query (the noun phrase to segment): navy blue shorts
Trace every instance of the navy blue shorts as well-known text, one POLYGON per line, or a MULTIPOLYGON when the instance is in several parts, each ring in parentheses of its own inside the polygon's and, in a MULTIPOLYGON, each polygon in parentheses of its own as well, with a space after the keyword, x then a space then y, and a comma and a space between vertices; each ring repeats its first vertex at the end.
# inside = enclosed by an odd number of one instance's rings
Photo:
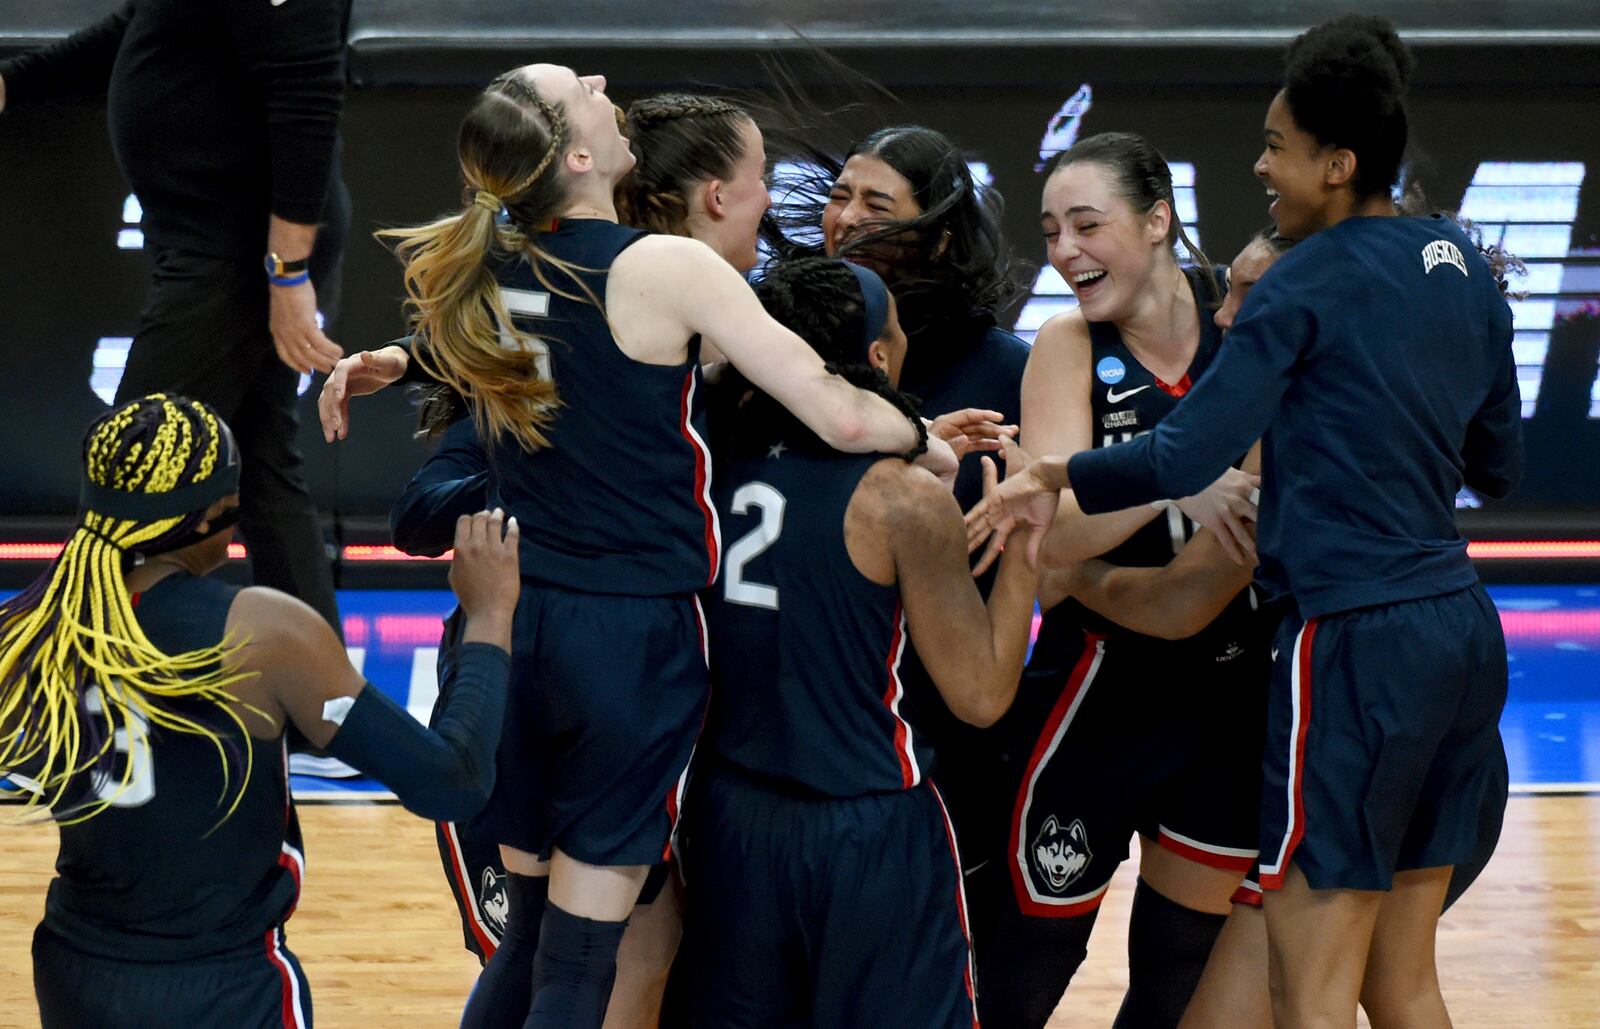
POLYGON ((313 1025, 310 988, 297 959, 286 947, 281 927, 268 932, 259 946, 225 956, 168 963, 113 959, 82 952, 42 925, 36 929, 33 942, 34 985, 43 1029, 82 1029, 113 1026, 122 1029, 304 1029, 313 1025))
POLYGON ((1450 594, 1351 611, 1305 621, 1291 613, 1277 635, 1262 794, 1261 887, 1279 889, 1291 862, 1299 866, 1313 889, 1388 890, 1397 871, 1455 865, 1472 876, 1483 867, 1498 840, 1508 793, 1507 763, 1498 725, 1507 694, 1507 659, 1499 617, 1481 585, 1450 594))
POLYGON ((680 845, 686 904, 682 962, 687 977, 693 1025, 703 1027, 857 1026, 875 1029, 974 1029, 977 1024, 972 963, 953 829, 931 782, 902 792, 843 798, 794 795, 723 768, 697 769, 691 787, 680 845))
POLYGON ((524 583, 515 616, 510 687, 494 792, 478 823, 497 842, 547 858, 555 848, 580 861, 599 866, 653 865, 667 858, 688 763, 703 722, 709 687, 702 614, 696 597, 647 598, 579 593, 524 583))
MULTIPOLYGON (((460 823, 435 823, 436 840, 445 875, 462 921, 464 946, 485 964, 492 957, 504 933, 509 906, 504 865, 492 830, 480 815, 460 823)), ((465 621, 458 607, 446 620, 440 644, 437 669, 439 690, 428 724, 435 726, 443 708, 452 682, 446 672, 454 646, 459 642, 465 621)), ((670 874, 669 864, 655 865, 642 890, 638 903, 646 906, 655 900, 670 874)))
POLYGON ((1224 649, 1085 635, 1036 652, 1000 731, 1014 738, 1011 757, 1015 777, 1008 836, 997 856, 1008 865, 1016 904, 1024 916, 1071 919, 1097 910, 1135 832, 1188 859, 1243 875, 1256 856, 1259 822, 1257 804, 1269 669, 1266 622, 1224 649))

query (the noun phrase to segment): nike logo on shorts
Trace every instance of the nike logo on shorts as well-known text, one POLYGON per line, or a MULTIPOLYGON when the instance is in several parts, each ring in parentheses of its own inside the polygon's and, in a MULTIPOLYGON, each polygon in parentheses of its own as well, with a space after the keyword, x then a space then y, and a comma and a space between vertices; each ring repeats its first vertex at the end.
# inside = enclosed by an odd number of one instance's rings
POLYGON ((1151 387, 1147 384, 1121 393, 1116 392, 1113 387, 1108 387, 1106 396, 1108 403, 1116 404, 1145 390, 1151 387))

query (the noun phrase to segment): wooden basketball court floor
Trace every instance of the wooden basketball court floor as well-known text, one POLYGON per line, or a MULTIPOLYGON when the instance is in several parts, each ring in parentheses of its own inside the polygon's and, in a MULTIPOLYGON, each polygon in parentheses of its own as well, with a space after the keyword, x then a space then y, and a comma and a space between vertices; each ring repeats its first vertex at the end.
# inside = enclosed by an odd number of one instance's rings
MULTIPOLYGON (((288 925, 288 944, 300 956, 312 985, 316 1024, 324 1029, 455 1026, 477 970, 476 961, 462 948, 459 921, 442 876, 431 827, 392 803, 302 804, 307 867, 300 908, 288 925)), ((1600 1027, 1600 795, 1514 795, 1499 849, 1480 881, 1442 922, 1439 946, 1440 977, 1457 1026, 1506 1028, 1600 1027)), ((57 834, 50 826, 0 827, 0 1027, 37 1027, 31 982, 30 943, 52 870, 57 834)), ((1110 1026, 1126 984, 1125 928, 1136 862, 1127 863, 1113 886, 1085 964, 1050 1024, 1051 1029, 1110 1026)))

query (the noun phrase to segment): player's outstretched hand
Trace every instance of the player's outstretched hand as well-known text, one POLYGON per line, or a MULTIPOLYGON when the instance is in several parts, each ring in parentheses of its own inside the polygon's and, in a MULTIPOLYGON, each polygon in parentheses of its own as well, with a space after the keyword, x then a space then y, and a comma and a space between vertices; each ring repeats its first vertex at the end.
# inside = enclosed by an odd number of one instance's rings
POLYGON ((1060 458, 1033 459, 1015 442, 1006 437, 1003 441, 1007 472, 1004 482, 997 482, 997 469, 992 459, 986 456, 982 460, 984 471, 984 499, 966 515, 969 554, 987 540, 988 547, 972 573, 979 576, 990 567, 1003 551, 1007 540, 1018 527, 1030 528, 1027 555, 1030 565, 1037 567, 1039 552, 1045 535, 1053 521, 1059 500, 1059 489, 1049 484, 1041 471, 1046 463, 1061 464, 1060 458))
POLYGON ((350 397, 374 394, 400 379, 408 368, 409 356, 401 346, 389 345, 375 351, 362 351, 338 361, 323 386, 318 399, 318 411, 326 442, 347 438, 348 433, 350 397))
POLYGON ((293 286, 269 286, 269 326, 279 360, 300 374, 306 374, 313 370, 328 372, 343 355, 342 349, 326 337, 317 323, 317 299, 314 286, 309 280, 293 286))
POLYGON ((520 569, 518 559, 519 529, 515 518, 506 519, 502 508, 459 517, 457 524, 454 543, 454 555, 449 574, 450 585, 469 619, 485 618, 504 619, 508 628, 520 591, 520 569))
POLYGON ((1003 437, 1016 438, 1018 426, 1002 424, 1004 416, 999 412, 984 409, 968 408, 942 415, 932 420, 928 426, 929 434, 948 442, 959 460, 972 452, 1001 451, 1003 437))
POLYGON ((1259 496, 1260 476, 1230 467, 1221 477, 1199 494, 1176 501, 1177 506, 1195 523, 1212 531, 1227 554, 1238 565, 1253 565, 1257 562, 1253 525, 1258 520, 1257 500, 1259 496))
POLYGON ((926 451, 915 459, 915 464, 929 470, 945 484, 947 488, 953 488, 959 468, 959 459, 949 444, 930 432, 926 451))

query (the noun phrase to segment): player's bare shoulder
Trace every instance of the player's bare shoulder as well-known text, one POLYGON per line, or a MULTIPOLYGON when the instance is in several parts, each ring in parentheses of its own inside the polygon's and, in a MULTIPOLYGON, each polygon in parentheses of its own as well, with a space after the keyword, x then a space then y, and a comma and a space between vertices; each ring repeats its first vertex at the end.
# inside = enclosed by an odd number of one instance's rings
POLYGON ((1037 356, 1056 357, 1074 353, 1087 353, 1091 343, 1088 321, 1081 310, 1075 309, 1053 316, 1045 321, 1038 330, 1033 343, 1033 354, 1037 356))
POLYGON ((854 565, 869 579, 885 586, 896 582, 896 562, 917 540, 931 537, 931 526, 944 522, 950 529, 960 529, 960 510, 947 487, 926 470, 894 457, 877 461, 860 479, 846 513, 845 540, 854 565))
POLYGON ((639 289, 665 293, 681 282, 691 280, 709 264, 724 263, 708 245, 688 237, 650 233, 620 252, 613 261, 607 284, 608 293, 617 289, 639 289))
POLYGON ((940 529, 960 530, 962 525, 961 510, 949 488, 929 471, 899 459, 886 459, 875 464, 862 479, 857 496, 865 492, 877 524, 882 527, 897 549, 936 537, 940 529))

